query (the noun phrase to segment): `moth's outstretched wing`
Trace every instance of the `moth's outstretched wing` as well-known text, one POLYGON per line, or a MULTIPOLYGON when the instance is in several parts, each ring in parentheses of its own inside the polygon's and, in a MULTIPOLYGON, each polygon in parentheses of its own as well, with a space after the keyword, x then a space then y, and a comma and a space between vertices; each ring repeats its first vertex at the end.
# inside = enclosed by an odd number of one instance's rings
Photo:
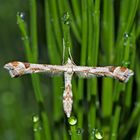
POLYGON ((127 82, 132 75, 134 74, 133 71, 125 67, 119 67, 121 66, 116 67, 112 66, 100 67, 93 67, 79 66, 75 66, 73 69, 76 74, 80 77, 87 78, 99 76, 104 76, 111 77, 117 79, 122 82, 127 82))
POLYGON ((84 78, 92 78, 98 76, 96 74, 92 73, 90 73, 90 70, 95 68, 94 67, 80 66, 75 66, 74 65, 73 70, 76 74, 77 75, 79 76, 77 77, 84 78))
POLYGON ((64 72, 65 71, 65 67, 64 66, 54 65, 38 64, 27 63, 16 61, 15 62, 11 62, 4 65, 4 69, 5 67, 8 71, 9 69, 9 72, 12 78, 13 77, 17 77, 21 76, 25 74, 37 73, 48 72, 46 73, 56 74, 60 74, 64 72))

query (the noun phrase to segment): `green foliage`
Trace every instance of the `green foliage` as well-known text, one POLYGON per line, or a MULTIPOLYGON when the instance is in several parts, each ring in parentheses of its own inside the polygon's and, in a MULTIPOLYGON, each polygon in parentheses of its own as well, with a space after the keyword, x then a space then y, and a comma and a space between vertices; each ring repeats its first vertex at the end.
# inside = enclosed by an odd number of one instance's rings
MULTIPOLYGON (((140 140, 140 77, 140 60, 139 56, 140 52, 139 46, 140 30, 140 20, 139 16, 140 12, 140 4, 139 0, 128 0, 116 1, 106 0, 102 1, 98 0, 81 0, 80 2, 77 0, 59 0, 45 0, 44 3, 38 2, 34 0, 30 0, 27 4, 29 8, 29 24, 24 18, 23 13, 17 13, 17 21, 22 39, 27 61, 37 63, 44 61, 44 63, 57 64, 62 64, 63 60, 66 61, 68 54, 69 47, 75 64, 80 65, 94 66, 117 65, 126 66, 134 70, 135 76, 128 81, 128 83, 121 83, 113 79, 105 78, 81 79, 74 77, 72 82, 74 99, 72 115, 76 116, 78 122, 74 125, 71 126, 63 111, 62 105, 63 81, 62 77, 43 78, 43 75, 32 75, 31 78, 33 89, 26 83, 30 82, 27 78, 29 75, 20 81, 16 80, 10 79, 9 85, 11 85, 2 95, 0 101, 3 106, 8 106, 9 108, 8 102, 12 102, 13 109, 16 107, 17 99, 23 102, 27 101, 22 97, 25 91, 30 91, 30 98, 35 102, 28 102, 29 110, 22 105, 19 105, 15 112, 15 115, 10 122, 3 118, 3 120, 10 124, 14 121, 15 123, 20 122, 19 118, 24 121, 25 125, 19 123, 20 129, 11 130, 13 133, 17 132, 14 138, 8 136, 7 140, 18 139, 31 139, 30 134, 25 132, 32 127, 33 133, 33 139, 38 140, 57 140, 62 139, 66 140, 70 139, 75 140, 89 139, 120 140, 129 139, 136 140, 140 140), (26 111, 31 112, 31 109, 33 113, 27 115, 33 120, 28 122, 28 119, 23 119, 26 115, 26 111), (15 93, 12 97, 12 101, 7 98, 8 92, 15 93), (27 90, 22 89, 23 84, 25 85, 27 90), (17 98, 13 97, 21 91, 17 98), (32 96, 34 90, 35 100, 32 96), (65 55, 64 52, 64 41, 65 43, 65 55), (27 81, 21 84, 22 80, 27 81), (41 22, 40 17, 43 17, 41 22), (19 86, 14 86, 14 83, 19 86)), ((3 130, 6 134, 8 132, 4 127, 0 133, 1 134, 3 130)), ((7 110, 3 109, 3 113, 7 114, 7 110)))

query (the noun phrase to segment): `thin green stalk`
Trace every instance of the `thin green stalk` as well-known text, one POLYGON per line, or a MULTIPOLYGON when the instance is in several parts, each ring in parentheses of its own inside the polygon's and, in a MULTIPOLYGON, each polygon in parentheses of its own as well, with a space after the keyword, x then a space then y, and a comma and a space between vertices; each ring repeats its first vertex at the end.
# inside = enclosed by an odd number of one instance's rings
POLYGON ((75 124, 74 126, 70 126, 71 136, 71 140, 77 140, 76 128, 75 124))
MULTIPOLYGON (((137 31, 136 29, 136 38, 140 37, 140 18, 137 18, 136 27, 137 31)), ((139 0, 138 9, 137 11, 140 11, 140 2, 139 0)), ((138 15, 138 17, 139 17, 139 16, 138 15)))
POLYGON ((129 14, 128 12, 130 7, 128 6, 132 6, 130 4, 130 0, 124 0, 120 2, 120 9, 119 24, 119 28, 117 36, 118 40, 118 43, 121 37, 122 37, 124 33, 124 29, 126 28, 126 25, 128 21, 127 21, 129 14), (125 6, 125 11, 124 9, 125 6))
POLYGON ((46 0, 45 1, 45 16, 46 30, 47 42, 48 52, 49 52, 48 54, 50 58, 52 64, 59 64, 61 61, 61 54, 60 56, 58 50, 59 50, 56 44, 56 42, 54 38, 54 36, 55 32, 54 34, 52 27, 53 29, 51 18, 51 14, 50 16, 51 9, 49 8, 51 8, 48 1, 46 0), (58 56, 57 59, 53 56, 58 56))
POLYGON ((113 80, 109 78, 104 78, 103 81, 103 86, 102 90, 103 88, 102 95, 102 112, 104 117, 106 118, 111 116, 112 112, 113 103, 112 96, 113 92, 112 94, 113 88, 113 80))
MULTIPOLYGON (((21 18, 19 14, 17 14, 17 20, 20 30, 21 30, 22 38, 27 38, 23 40, 23 42, 25 46, 25 53, 26 51, 28 61, 31 62, 35 60, 33 58, 32 55, 31 51, 32 53, 31 49, 30 44, 28 37, 29 39, 26 27, 26 25, 25 21, 21 18)), ((33 79, 33 86, 36 87, 37 87, 35 91, 36 94, 35 94, 37 98, 36 98, 38 102, 43 102, 43 98, 41 93, 40 88, 38 81, 37 75, 35 76, 36 75, 32 75, 32 77, 36 77, 37 79, 34 81, 33 79)))
POLYGON ((114 54, 113 55, 114 39, 114 16, 113 1, 111 0, 104 0, 103 7, 103 21, 102 25, 103 37, 102 43, 103 49, 105 53, 105 64, 109 64, 113 62, 113 58, 114 54))
MULTIPOLYGON (((32 51, 33 55, 29 57, 33 57, 33 61, 36 62, 38 61, 38 48, 37 31, 37 14, 36 1, 34 0, 30 0, 30 27, 31 31, 30 31, 32 51)), ((32 81, 36 96, 36 100, 37 99, 39 104, 39 108, 41 112, 41 116, 43 124, 42 123, 44 130, 45 138, 48 139, 46 138, 51 138, 50 134, 50 130, 48 126, 49 122, 44 109, 44 102, 43 97, 41 91, 40 80, 38 75, 32 75, 32 81)))
MULTIPOLYGON (((138 123, 138 125, 136 135, 135 140, 136 140, 140 139, 140 123, 138 123)), ((139 121, 137 122, 140 122, 140 118, 139 121)))
POLYGON ((63 42, 63 51, 64 55, 63 53, 63 58, 64 60, 62 61, 66 62, 68 58, 72 59, 71 56, 72 45, 70 35, 70 25, 71 23, 70 18, 70 14, 67 12, 66 12, 63 17, 63 24, 64 22, 63 29, 63 34, 64 32, 63 37, 64 35, 63 42))
MULTIPOLYGON (((92 19, 93 19, 93 45, 91 49, 91 62, 93 66, 97 66, 98 62, 99 50, 98 52, 99 48, 99 40, 100 24, 100 0, 95 0, 93 9, 94 11, 94 15, 92 19)), ((90 87, 92 92, 91 93, 91 97, 93 97, 92 104, 93 104, 92 109, 94 110, 91 110, 89 114, 91 123, 91 127, 94 128, 95 128, 96 125, 97 127, 97 121, 96 123, 97 119, 96 116, 96 112, 98 109, 97 105, 96 104, 98 101, 99 103, 98 98, 98 94, 97 96, 98 90, 97 88, 98 86, 96 77, 95 79, 92 79, 91 82, 91 87, 90 87)), ((90 31, 90 28, 89 29, 90 31)))
POLYGON ((93 20, 94 8, 94 4, 92 0, 88 0, 87 4, 88 2, 88 9, 87 7, 88 11, 88 19, 87 17, 88 23, 88 49, 87 54, 88 52, 87 63, 89 65, 93 65, 93 58, 94 60, 93 53, 93 46, 94 48, 93 43, 94 45, 93 36, 94 31, 93 28, 94 28, 93 25, 93 20))
POLYGON ((122 125, 121 126, 119 132, 120 139, 124 139, 126 135, 127 135, 129 131, 132 127, 132 126, 136 125, 137 121, 135 120, 139 120, 140 108, 140 103, 137 103, 132 113, 131 114, 130 118, 128 119, 127 123, 126 123, 122 125))
MULTIPOLYGON (((134 68, 135 60, 135 54, 136 56, 135 51, 136 47, 135 43, 136 45, 135 30, 135 25, 134 27, 131 34, 131 38, 129 40, 128 46, 127 46, 126 47, 126 49, 124 55, 124 61, 128 62, 126 61, 130 62, 130 68, 134 69, 132 68, 134 68), (130 43, 131 41, 131 45, 130 43), (127 48, 128 47, 128 49, 127 48)), ((132 78, 127 85, 126 89, 125 106, 129 108, 130 108, 132 103, 132 82, 133 84, 132 78)))
POLYGON ((40 89, 41 85, 40 87, 40 81, 39 83, 40 80, 38 75, 31 74, 33 75, 31 75, 33 87, 35 90, 34 90, 36 97, 37 102, 39 103, 39 102, 43 103, 44 101, 41 91, 41 87, 40 89))
MULTIPOLYGON (((82 42, 80 59, 80 63, 81 65, 85 65, 86 63, 86 55, 87 53, 86 54, 87 50, 86 52, 87 48, 87 28, 88 30, 87 23, 87 2, 86 0, 82 0, 82 42)), ((77 95, 76 99, 78 103, 78 100, 82 100, 83 98, 83 91, 84 85, 83 80, 79 79, 81 80, 78 80, 78 97, 77 95)), ((78 127, 82 128, 83 120, 83 111, 81 108, 80 111, 78 113, 78 127)))
POLYGON ((68 138, 67 135, 68 137, 67 133, 66 128, 64 123, 63 128, 63 140, 68 140, 68 138))
MULTIPOLYGON (((86 57, 87 43, 87 2, 84 0, 82 0, 82 44, 81 48, 80 63, 81 65, 85 65, 86 63, 86 57)), ((79 80, 78 83, 78 99, 82 99, 83 89, 83 80, 79 80)))
POLYGON ((51 10, 52 15, 51 15, 53 19, 51 20, 53 20, 52 24, 55 37, 57 42, 59 53, 62 53, 62 27, 60 22, 61 20, 61 18, 58 11, 57 2, 56 0, 50 0, 52 1, 48 1, 50 8, 51 6, 50 12, 51 10))
MULTIPOLYGON (((25 50, 27 57, 27 58, 29 62, 33 62, 37 61, 37 56, 34 56, 32 55, 36 53, 32 53, 33 51, 32 49, 31 51, 30 43, 28 37, 27 28, 26 30, 26 25, 25 21, 21 18, 19 14, 17 16, 17 20, 21 33, 23 38, 27 38, 28 39, 24 39, 23 42, 25 46, 25 50)), ((38 103, 39 108, 41 111, 41 115, 44 113, 44 111, 42 107, 44 103, 43 98, 41 91, 40 83, 38 75, 32 75, 32 82, 35 94, 36 100, 38 103)), ((50 137, 50 131, 49 129, 45 129, 46 127, 44 126, 48 125, 48 123, 46 124, 44 120, 43 116, 40 117, 42 117, 44 130, 44 133, 48 133, 48 136, 47 134, 46 138, 49 137, 50 137)), ((36 28, 35 25, 34 28, 36 28)), ((48 120, 47 116, 46 117, 48 120)))
MULTIPOLYGON (((88 54, 87 61, 87 65, 91 66, 93 65, 93 61, 94 57, 93 56, 93 51, 94 53, 93 49, 94 45, 93 47, 94 42, 93 37, 94 30, 92 29, 94 28, 93 25, 93 20, 94 8, 94 4, 92 0, 88 0, 87 3, 88 8, 87 9, 88 14, 87 18, 88 22, 88 48, 87 52, 88 54)), ((89 107, 88 119, 90 123, 89 122, 89 126, 92 130, 92 128, 95 128, 96 109, 96 105, 95 96, 97 88, 96 84, 95 83, 96 79, 90 79, 88 80, 87 81, 87 98, 88 102, 90 102, 91 103, 89 107)), ((97 55, 96 53, 95 55, 97 55)))
POLYGON ((118 130, 120 118, 121 108, 120 106, 116 106, 115 111, 115 115, 114 113, 113 119, 111 125, 112 125, 110 137, 111 137, 110 140, 117 140, 118 138, 118 130))
POLYGON ((94 59, 93 60, 93 65, 96 66, 97 66, 99 51, 98 53, 99 49, 99 39, 100 25, 100 0, 95 0, 94 13, 93 23, 94 29, 93 38, 94 42, 93 40, 94 44, 92 45, 94 46, 92 51, 93 53, 93 55, 92 55, 94 59))
POLYGON ((67 0, 63 0, 64 6, 64 12, 69 12, 71 16, 72 21, 71 24, 71 28, 78 42, 81 43, 81 37, 80 33, 81 33, 79 29, 78 29, 76 24, 75 21, 72 11, 70 7, 70 5, 68 1, 67 0))
MULTIPOLYGON (((76 23, 75 24, 75 19, 73 15, 72 10, 68 1, 66 0, 60 0, 60 2, 58 4, 59 8, 59 12, 62 17, 65 13, 67 13, 68 12, 70 16, 70 23, 71 21, 70 26, 72 31, 75 36, 77 41, 80 43, 81 42, 80 29, 78 29, 76 23)), ((63 23, 62 26, 63 28, 63 23)))
POLYGON ((120 62, 123 56, 123 52, 120 51, 123 50, 123 41, 122 37, 123 38, 125 33, 128 33, 128 35, 131 30, 133 25, 134 19, 136 15, 137 7, 138 9, 138 4, 139 0, 135 0, 133 1, 125 2, 124 4, 122 1, 121 6, 121 14, 120 12, 121 16, 119 16, 123 18, 123 20, 120 19, 120 26, 117 38, 116 47, 116 59, 117 63, 121 63, 120 62), (122 7, 126 4, 128 4, 128 3, 130 4, 126 7, 130 9, 131 8, 130 12, 126 14, 125 12, 125 14, 122 12, 126 11, 122 9, 125 7, 122 7))
MULTIPOLYGON (((132 26, 134 23, 134 19, 136 15, 137 10, 138 8, 139 0, 135 0, 133 1, 129 1, 132 2, 128 5, 131 6, 131 13, 130 11, 128 18, 127 23, 126 26, 127 24, 126 29, 129 31, 132 27, 132 26)), ((124 11, 125 11, 125 10, 124 9, 124 11)))
MULTIPOLYGON (((140 75, 140 66, 139 55, 137 53, 136 60, 136 65, 137 63, 136 68, 135 75, 140 75)), ((138 90, 137 93, 140 93, 140 80, 139 76, 136 76, 136 80, 138 87, 137 85, 138 90)), ((140 102, 140 94, 137 94, 137 97, 136 97, 139 102, 140 102)))
POLYGON ((87 1, 86 0, 82 0, 82 43, 81 41, 82 44, 81 49, 80 64, 82 65, 86 65, 86 58, 87 52, 86 54, 87 50, 87 43, 88 39, 87 32, 88 34, 87 30, 88 32, 87 16, 87 1))
MULTIPOLYGON (((109 64, 113 62, 113 55, 114 39, 114 16, 113 1, 111 0, 104 0, 103 7, 103 21, 102 25, 103 35, 103 44, 102 42, 103 49, 105 53, 105 59, 104 63, 107 64, 109 64)), ((104 117, 107 118, 111 116, 112 112, 113 100, 112 101, 113 87, 113 80, 108 78, 104 78, 103 80, 102 93, 102 112, 104 117)), ((106 126, 104 127, 108 127, 110 126, 106 126)), ((107 123, 106 121, 107 125, 109 122, 107 123)))
POLYGON ((78 2, 77 0, 72 0, 71 3, 72 1, 72 6, 75 18, 73 18, 77 20, 76 21, 79 31, 81 31, 81 8, 80 10, 81 6, 78 2))
POLYGON ((33 124, 34 138, 36 140, 41 140, 41 132, 40 134, 41 128, 40 123, 39 116, 35 115, 34 117, 33 115, 33 124))
POLYGON ((37 37, 38 39, 37 34, 37 9, 36 0, 30 0, 30 35, 32 43, 31 41, 31 43, 33 54, 34 63, 35 62, 37 62, 38 58, 38 42, 37 37))
MULTIPOLYGON (((89 34, 88 38, 88 64, 91 65, 97 66, 98 62, 98 55, 99 43, 99 39, 100 21, 100 1, 97 0, 93 3, 89 0, 87 5, 91 7, 88 7, 88 20, 89 26, 88 30, 89 34)), ((87 93, 89 96, 88 95, 88 100, 91 100, 91 104, 89 112, 88 121, 89 119, 91 129, 95 128, 96 124, 96 114, 97 108, 98 108, 96 104, 98 101, 97 95, 98 91, 97 86, 97 80, 96 78, 88 81, 88 84, 87 89, 88 87, 87 93)))
POLYGON ((113 98, 113 101, 114 103, 119 101, 120 93, 123 87, 123 84, 117 81, 115 81, 114 84, 113 98))
POLYGON ((136 37, 137 39, 140 35, 140 24, 139 22, 136 33, 136 37))
POLYGON ((30 57, 31 55, 31 50, 29 40, 27 29, 27 26, 25 22, 22 18, 23 14, 21 13, 17 13, 17 23, 20 29, 23 42, 25 47, 26 55, 26 56, 29 61, 30 62, 34 61, 31 59, 34 59, 30 57))
MULTIPOLYGON (((50 59, 51 64, 60 64, 60 63, 62 59, 60 58, 62 58, 58 50, 59 50, 59 46, 58 48, 57 43, 54 36, 55 35, 55 31, 53 31, 53 27, 51 19, 50 10, 51 12, 51 6, 50 6, 48 1, 45 1, 45 13, 46 29, 46 33, 47 39, 46 37, 47 42, 48 52, 50 59), (56 58, 57 56, 57 60, 56 58)), ((52 92, 53 100, 53 120, 58 121, 60 118, 62 114, 62 112, 58 110, 62 108, 62 104, 61 100, 57 100, 60 98, 60 94, 62 98, 62 85, 63 81, 62 83, 62 78, 58 79, 57 77, 53 77, 52 81, 53 87, 53 94, 52 92)), ((62 41, 62 38, 61 39, 62 41)))

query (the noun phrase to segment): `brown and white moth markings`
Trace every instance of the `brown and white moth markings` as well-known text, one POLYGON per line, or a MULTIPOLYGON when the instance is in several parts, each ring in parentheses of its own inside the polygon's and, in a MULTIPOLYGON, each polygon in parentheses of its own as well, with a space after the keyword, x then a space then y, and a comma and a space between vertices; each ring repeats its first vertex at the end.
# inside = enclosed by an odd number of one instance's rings
POLYGON ((65 89, 63 95, 63 107, 67 117, 70 117, 72 109, 73 97, 72 90, 72 86, 71 82, 73 74, 75 73, 79 76, 85 78, 100 76, 104 76, 111 77, 117 79, 122 82, 125 82, 125 84, 134 73, 133 72, 133 71, 125 67, 117 66, 118 67, 111 66, 101 67, 97 67, 79 66, 75 65, 71 59, 69 57, 65 65, 56 65, 38 64, 26 63, 17 61, 8 63, 9 64, 5 64, 4 68, 8 69, 11 76, 12 77, 17 77, 21 76, 25 74, 38 73, 46 72, 53 73, 60 73, 64 74, 65 85, 65 89))

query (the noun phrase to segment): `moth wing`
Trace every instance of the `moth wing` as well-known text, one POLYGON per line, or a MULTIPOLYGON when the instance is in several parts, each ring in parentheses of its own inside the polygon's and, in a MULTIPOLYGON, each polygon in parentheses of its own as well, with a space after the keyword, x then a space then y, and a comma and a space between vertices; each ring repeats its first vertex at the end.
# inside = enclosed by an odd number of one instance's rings
POLYGON ((93 78, 97 76, 95 72, 91 70, 96 68, 92 67, 80 66, 75 66, 74 71, 76 74, 77 75, 79 76, 77 77, 84 78, 93 78))

